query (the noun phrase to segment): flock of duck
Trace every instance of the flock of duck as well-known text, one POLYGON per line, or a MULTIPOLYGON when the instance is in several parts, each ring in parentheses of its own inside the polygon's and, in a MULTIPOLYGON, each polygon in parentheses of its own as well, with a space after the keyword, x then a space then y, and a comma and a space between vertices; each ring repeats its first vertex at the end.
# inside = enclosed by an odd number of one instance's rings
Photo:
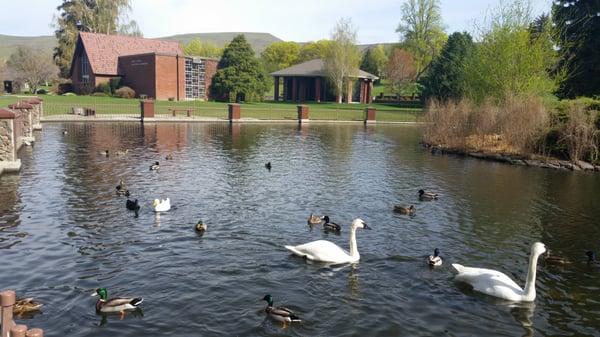
MULTIPOLYGON (((451 264, 457 273, 454 279, 471 285, 472 289, 478 292, 509 301, 520 302, 530 302, 535 300, 536 294, 535 288, 536 268, 539 257, 545 253, 545 263, 563 265, 572 263, 565 258, 550 254, 545 245, 539 241, 531 245, 528 270, 525 286, 522 288, 507 275, 497 270, 473 267, 467 267, 457 263, 451 264)), ((283 246, 293 254, 312 261, 336 264, 356 263, 360 260, 360 256, 357 245, 356 234, 357 229, 371 229, 371 227, 361 219, 357 218, 350 224, 349 247, 349 252, 334 243, 326 240, 318 240, 294 246, 290 245, 283 246)), ((108 298, 107 288, 97 288, 91 296, 99 296, 95 306, 97 313, 120 313, 122 318, 126 311, 136 310, 143 301, 143 298, 125 297, 108 298)), ((265 313, 271 318, 282 323, 285 327, 288 323, 301 321, 300 317, 291 310, 282 306, 274 306, 274 301, 272 296, 268 294, 261 299, 266 302, 265 313)), ((324 230, 339 233, 342 228, 339 224, 332 222, 327 215, 322 216, 311 214, 307 221, 310 226, 322 226, 324 230)), ((126 208, 134 212, 137 217, 141 207, 137 199, 130 200, 131 194, 122 178, 115 189, 117 195, 127 197, 126 208)), ((43 306, 32 298, 26 298, 17 301, 13 312, 18 315, 38 310, 43 306)), ((171 209, 170 198, 162 200, 156 199, 151 203, 155 212, 166 212, 171 209)), ((428 256, 426 262, 432 269, 443 264, 439 249, 435 248, 432 255, 428 256)), ((415 206, 395 205, 393 211, 404 215, 415 216, 416 212, 415 206)), ((419 201, 434 201, 440 197, 437 193, 418 190, 419 201)), ((593 251, 587 251, 588 263, 591 267, 600 268, 600 262, 593 251)), ((207 230, 207 226, 201 219, 194 227, 199 234, 203 234, 207 230)), ((157 171, 161 168, 158 161, 150 166, 150 171, 157 171)), ((272 166, 270 162, 264 164, 267 170, 271 171, 272 166)), ((100 155, 109 156, 109 151, 105 150, 100 155)), ((173 160, 173 155, 167 155, 165 160, 173 160)), ((127 154, 126 152, 115 152, 119 155, 127 154)))

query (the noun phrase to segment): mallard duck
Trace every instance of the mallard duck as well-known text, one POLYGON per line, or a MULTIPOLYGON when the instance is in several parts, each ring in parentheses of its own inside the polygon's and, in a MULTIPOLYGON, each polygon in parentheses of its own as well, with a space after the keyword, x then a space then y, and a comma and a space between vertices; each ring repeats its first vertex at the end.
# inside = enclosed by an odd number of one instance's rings
POLYGON ((34 298, 26 298, 22 299, 17 299, 16 302, 13 307, 13 314, 18 315, 16 316, 21 316, 27 313, 37 311, 44 305, 35 301, 34 302, 34 298))
POLYGON ((370 230, 371 228, 362 220, 357 218, 352 223, 350 229, 349 252, 329 241, 325 240, 319 240, 295 246, 283 246, 296 255, 312 261, 326 262, 334 264, 351 263, 357 263, 360 259, 360 255, 357 248, 356 235, 356 230, 360 228, 370 230))
POLYGON ((151 171, 155 170, 159 170, 160 166, 159 167, 159 162, 157 161, 152 165, 151 164, 150 169, 151 171))
POLYGON ((438 198, 438 193, 426 192, 422 189, 418 191, 420 200, 422 201, 426 201, 437 200, 438 198))
POLYGON ((571 261, 570 261, 566 258, 559 256, 555 255, 551 255, 551 251, 548 249, 546 253, 543 256, 544 263, 550 265, 562 265, 571 264, 571 261))
POLYGON ((122 179, 120 179, 119 183, 116 187, 116 194, 119 195, 124 195, 129 196, 129 192, 125 185, 124 180, 122 179))
POLYGON ((588 259, 587 264, 592 267, 596 268, 600 268, 600 261, 596 260, 596 256, 594 251, 587 251, 586 254, 588 257, 588 259))
POLYGON ((67 130, 63 130, 63 135, 67 135, 68 133, 68 131, 67 130))
POLYGON ((156 199, 153 201, 153 205, 155 212, 164 212, 169 211, 171 207, 169 198, 162 200, 156 199))
POLYGON ((442 260, 440 256, 439 255, 439 249, 435 247, 433 255, 431 255, 429 256, 427 261, 430 266, 438 266, 442 265, 442 260))
POLYGON ((101 296, 96 303, 96 311, 102 313, 119 312, 123 314, 125 311, 132 310, 136 310, 141 303, 143 302, 143 298, 116 298, 108 299, 107 292, 105 288, 98 288, 91 296, 101 296))
POLYGON ((314 215, 312 212, 309 217, 307 222, 312 225, 321 224, 323 220, 323 218, 322 216, 314 215))
POLYGON ((132 210, 135 211, 135 217, 137 218, 139 215, 140 206, 137 199, 134 200, 136 201, 130 201, 132 200, 128 199, 126 201, 126 207, 128 210, 132 210))
POLYGON ((204 233, 207 229, 207 225, 201 220, 199 220, 195 226, 195 230, 200 234, 204 234, 204 233))
POLYGON ((271 162, 268 162, 265 164, 265 168, 270 171, 272 167, 271 162))
POLYGON ((540 242, 536 242, 531 247, 528 271, 524 288, 522 288, 504 273, 491 269, 467 267, 457 264, 451 264, 458 272, 455 278, 456 280, 470 284, 474 290, 488 295, 515 302, 533 302, 536 297, 535 285, 536 277, 536 268, 539 256, 546 251, 545 245, 540 242))
POLYGON ((130 151, 127 149, 123 151, 117 151, 114 153, 118 156, 123 156, 125 155, 130 151))
POLYGON ((405 206, 395 205, 393 211, 394 209, 394 212, 407 215, 413 215, 416 213, 416 209, 413 204, 407 207, 405 206))
POLYGON ((267 302, 267 306, 265 310, 269 317, 277 321, 282 322, 285 327, 287 323, 296 322, 301 322, 301 319, 291 310, 285 307, 281 306, 273 307, 273 299, 271 295, 265 295, 263 300, 267 302))
POLYGON ((328 216, 324 216, 323 219, 324 223, 323 224, 323 228, 327 231, 339 232, 341 231, 341 227, 339 224, 331 222, 328 216))
POLYGON ((165 158, 167 160, 173 160, 173 155, 171 154, 167 154, 165 158))

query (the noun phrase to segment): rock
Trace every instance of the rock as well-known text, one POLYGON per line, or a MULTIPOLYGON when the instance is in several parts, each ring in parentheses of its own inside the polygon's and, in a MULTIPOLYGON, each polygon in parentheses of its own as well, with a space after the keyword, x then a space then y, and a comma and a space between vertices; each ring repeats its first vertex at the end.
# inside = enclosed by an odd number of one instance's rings
POLYGON ((520 165, 522 166, 527 164, 522 160, 518 159, 512 159, 511 161, 510 159, 510 164, 516 165, 520 165))
POLYGON ((581 161, 577 161, 577 164, 581 169, 586 170, 594 170, 594 165, 591 164, 587 162, 583 161, 579 160, 581 161))
POLYGON ((524 162, 528 165, 526 166, 531 166, 538 167, 542 164, 538 161, 534 160, 524 160, 524 162))
POLYGON ((476 152, 469 152, 467 155, 471 157, 479 158, 482 159, 486 158, 485 154, 476 152))
POLYGON ((572 170, 575 171, 581 171, 582 169, 577 165, 573 164, 572 166, 572 170))

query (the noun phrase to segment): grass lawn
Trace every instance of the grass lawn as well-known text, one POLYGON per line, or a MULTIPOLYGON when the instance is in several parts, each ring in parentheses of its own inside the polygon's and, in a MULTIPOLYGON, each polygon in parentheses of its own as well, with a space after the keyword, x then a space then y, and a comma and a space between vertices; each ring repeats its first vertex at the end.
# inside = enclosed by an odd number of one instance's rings
MULTIPOLYGON (((328 103, 304 103, 310 107, 310 119, 317 120, 363 120, 365 106, 374 106, 377 110, 377 120, 384 121, 415 122, 423 109, 417 109, 401 108, 392 104, 339 104, 326 102, 328 103)), ((44 102, 44 115, 56 115, 69 113, 72 107, 94 108, 97 114, 130 115, 138 116, 140 112, 140 104, 138 99, 126 99, 110 97, 82 96, 68 96, 38 95, 44 102)), ((155 110, 156 115, 171 113, 170 109, 193 109, 194 116, 227 118, 228 104, 223 102, 183 101, 156 101, 155 110)), ((262 119, 297 119, 297 103, 277 102, 261 102, 259 103, 242 103, 242 117, 262 119)), ((0 108, 26 98, 14 96, 0 96, 0 108)), ((185 116, 185 111, 177 112, 185 116)))

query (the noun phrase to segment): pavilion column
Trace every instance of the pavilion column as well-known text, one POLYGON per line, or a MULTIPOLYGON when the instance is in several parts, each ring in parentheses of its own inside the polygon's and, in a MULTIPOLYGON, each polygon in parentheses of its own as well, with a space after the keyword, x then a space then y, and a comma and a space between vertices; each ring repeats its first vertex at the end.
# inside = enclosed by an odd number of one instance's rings
POLYGON ((365 102, 366 95, 365 80, 360 80, 360 90, 359 99, 360 103, 364 104, 365 102))
POLYGON ((373 80, 369 80, 367 88, 367 99, 366 103, 368 104, 372 103, 372 94, 373 84, 373 80))
POLYGON ((346 98, 346 103, 351 103, 352 101, 352 83, 351 79, 348 79, 347 83, 346 98))
POLYGON ((275 76, 274 79, 274 101, 278 101, 279 99, 279 76, 275 76))
POLYGON ((316 102, 320 102, 321 100, 321 77, 315 77, 315 100, 316 102))
POLYGON ((297 77, 292 77, 292 95, 291 97, 293 102, 297 101, 297 77))

